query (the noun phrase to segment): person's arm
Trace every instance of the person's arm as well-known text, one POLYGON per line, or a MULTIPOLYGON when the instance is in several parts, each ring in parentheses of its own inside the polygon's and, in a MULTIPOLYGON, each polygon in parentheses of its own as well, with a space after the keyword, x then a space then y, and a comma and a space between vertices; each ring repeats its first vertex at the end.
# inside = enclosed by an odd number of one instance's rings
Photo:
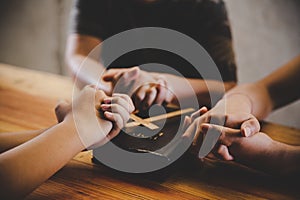
POLYGON ((104 82, 101 82, 102 79, 100 78, 106 69, 100 62, 100 53, 101 49, 99 45, 102 41, 100 38, 92 36, 73 33, 68 36, 66 51, 66 62, 69 69, 78 87, 82 88, 86 85, 92 84, 98 86, 98 88, 104 90, 108 95, 110 92, 110 85, 104 82), (98 82, 99 81, 102 83, 98 84, 98 82))
POLYGON ((300 146, 294 146, 279 142, 274 140, 270 138, 267 134, 260 132, 250 137, 242 137, 239 129, 233 129, 210 124, 202 124, 199 131, 203 134, 209 131, 212 132, 219 132, 221 135, 219 139, 219 142, 228 147, 231 154, 234 158, 234 161, 238 162, 252 168, 266 172, 266 173, 284 177, 290 177, 295 176, 299 178, 300 172, 299 166, 300 164, 300 146))
MULTIPOLYGON (((28 194, 62 167, 74 156, 81 151, 87 148, 95 148, 104 144, 118 134, 120 128, 124 126, 125 122, 129 119, 129 113, 135 109, 129 97, 122 95, 116 95, 112 97, 108 97, 101 91, 97 90, 93 87, 87 86, 81 92, 72 102, 72 109, 64 116, 60 116, 63 121, 39 134, 38 136, 18 146, 0 154, 0 199, 17 199, 22 198, 28 194), (99 117, 99 110, 102 110, 105 119, 99 117), (84 130, 79 126, 81 122, 84 122, 84 130), (96 118, 95 125, 90 116, 96 118)), ((63 115, 65 112, 57 112, 63 115)), ((63 107, 58 108, 63 110, 63 107)))
MULTIPOLYGON (((223 98, 210 110, 208 112, 202 113, 198 111, 193 114, 190 119, 187 119, 191 125, 185 132, 183 136, 186 137, 194 137, 194 142, 195 146, 199 146, 198 138, 200 134, 197 131, 197 127, 204 123, 210 123, 228 127, 240 129, 243 136, 250 136, 260 131, 260 125, 257 119, 263 119, 274 109, 300 98, 300 94, 297 85, 298 79, 300 76, 300 55, 288 63, 261 80, 254 83, 237 86, 225 94, 223 98), (214 119, 223 119, 221 120, 212 120, 214 119)), ((215 151, 217 156, 221 156, 224 160, 231 160, 232 158, 227 147, 221 144, 217 145, 218 150, 215 151)), ((214 146, 216 144, 217 138, 214 139, 213 145, 214 146)))
POLYGON ((139 69, 139 67, 132 67, 134 68, 118 69, 110 69, 104 74, 103 79, 105 81, 111 82, 115 92, 121 92, 132 96, 134 102, 137 108, 146 109, 155 104, 171 103, 178 104, 178 100, 180 100, 181 106, 198 106, 198 101, 200 105, 212 106, 210 95, 216 95, 220 98, 225 94, 223 93, 236 85, 235 81, 221 82, 214 80, 208 80, 185 78, 170 74, 164 73, 149 72, 139 69), (198 100, 197 104, 192 105, 191 100, 192 99, 198 100))
MULTIPOLYGON (((175 95, 181 99, 185 105, 189 105, 189 100, 196 96, 200 106, 206 105, 204 106, 212 107, 211 102, 211 95, 216 95, 220 98, 225 94, 223 93, 233 88, 237 83, 233 81, 222 82, 214 80, 207 80, 187 78, 179 77, 175 75, 169 74, 163 74, 168 83, 169 88, 174 95, 171 100, 171 103, 176 103, 178 98, 175 98, 175 95)), ((153 76, 158 76, 159 74, 152 72, 153 76)))
POLYGON ((49 129, 42 134, 27 142, 0 155, 0 180, 1 186, 0 193, 0 197, 4 199, 21 198, 28 194, 62 167, 74 156, 85 148, 81 142, 74 126, 68 123, 61 123, 49 129))
MULTIPOLYGON (((66 62, 77 84, 80 88, 90 84, 96 85, 100 78, 105 69, 100 60, 101 49, 99 45, 104 39, 108 37, 108 31, 110 26, 107 19, 110 13, 111 1, 107 0, 97 1, 99 0, 76 0, 73 5, 72 12, 72 27, 67 41, 66 52, 66 62)), ((105 83, 100 83, 97 88, 101 89, 110 94, 110 85, 105 85, 105 83)))
POLYGON ((205 122, 209 122, 212 116, 224 116, 226 119, 225 124, 219 124, 233 128, 241 128, 242 132, 245 136, 249 136, 259 131, 260 127, 257 119, 264 119, 272 110, 289 103, 300 98, 300 93, 297 85, 298 79, 300 76, 300 55, 266 77, 254 83, 239 85, 228 91, 220 101, 209 111, 201 116, 197 113, 191 117, 194 119, 200 116, 198 120, 199 125, 205 122))
POLYGON ((295 58, 272 73, 264 78, 254 83, 250 84, 241 85, 234 88, 227 93, 224 98, 226 99, 229 105, 238 109, 246 109, 250 110, 253 115, 259 119, 263 119, 273 110, 287 104, 300 98, 300 93, 297 84, 299 80, 300 74, 300 55, 295 58), (248 101, 252 103, 247 106, 238 106, 243 101, 248 101))
POLYGON ((46 129, 37 130, 33 130, 18 132, 12 133, 8 132, 0 133, 0 153, 4 152, 8 150, 26 142, 36 137, 47 130, 48 128, 46 129))

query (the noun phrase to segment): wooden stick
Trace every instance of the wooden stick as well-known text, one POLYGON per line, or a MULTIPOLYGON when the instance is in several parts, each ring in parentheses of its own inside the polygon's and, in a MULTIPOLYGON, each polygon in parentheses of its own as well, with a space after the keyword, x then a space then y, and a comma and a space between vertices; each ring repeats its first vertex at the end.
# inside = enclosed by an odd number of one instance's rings
MULTIPOLYGON (((157 129, 155 128, 153 129, 148 127, 148 125, 153 123, 150 122, 154 122, 159 121, 163 119, 166 119, 191 112, 192 112, 196 109, 190 108, 185 108, 187 109, 179 110, 175 111, 160 115, 143 119, 133 114, 130 116, 134 115, 132 119, 136 122, 133 122, 127 123, 125 127, 130 128, 128 127, 133 127, 137 126, 141 124, 147 127, 152 130, 157 129), (138 120, 135 120, 136 118, 138 120), (134 117, 135 119, 133 119, 134 117)), ((157 127, 156 124, 155 126, 157 127)), ((151 126, 153 125, 149 125, 151 126)))
MULTIPOLYGON (((148 128, 152 130, 160 128, 158 126, 150 122, 146 121, 143 119, 139 117, 134 114, 131 114, 130 117, 132 119, 135 121, 135 126, 137 126, 141 124, 148 128)), ((126 127, 128 127, 127 124, 126 127)))

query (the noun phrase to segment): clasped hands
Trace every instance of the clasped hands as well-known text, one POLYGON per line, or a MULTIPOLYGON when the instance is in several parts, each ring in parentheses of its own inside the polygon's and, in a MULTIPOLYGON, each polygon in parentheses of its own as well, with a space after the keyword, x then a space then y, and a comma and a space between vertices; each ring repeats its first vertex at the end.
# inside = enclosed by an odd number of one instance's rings
POLYGON ((115 68, 107 70, 105 74, 102 77, 103 80, 111 83, 111 93, 121 93, 128 94, 132 99, 135 106, 137 110, 145 110, 154 104, 162 105, 164 103, 170 103, 173 97, 172 91, 165 78, 164 75, 160 74, 152 73, 141 70, 139 67, 133 67, 129 68, 115 68))
POLYGON ((131 114, 135 109, 130 97, 128 95, 115 93, 110 97, 105 94, 102 90, 98 90, 95 86, 88 85, 83 88, 77 96, 73 100, 71 104, 65 101, 61 102, 56 106, 55 111, 58 122, 67 124, 75 129, 85 149, 92 149, 101 146, 116 136, 125 125, 131 114), (92 119, 96 119, 95 124, 92 119))
POLYGON ((207 156, 208 158, 226 160, 228 161, 233 160, 244 162, 242 163, 255 161, 256 155, 269 151, 273 141, 271 138, 264 133, 260 132, 260 126, 259 122, 252 114, 244 112, 225 112, 223 100, 220 100, 216 106, 209 110, 205 107, 203 107, 190 116, 185 118, 183 128, 183 136, 193 141, 190 150, 194 154, 198 155, 199 150, 203 144, 203 141, 206 135, 214 132, 221 136, 218 139, 211 152, 207 156))
MULTIPOLYGON (((152 105, 170 101, 171 95, 169 93, 167 84, 163 77, 154 77, 136 67, 128 69, 111 69, 103 76, 103 80, 107 81, 111 81, 114 88, 114 92, 124 93, 125 89, 127 94, 131 94, 132 100, 128 95, 116 93, 113 93, 112 97, 108 97, 103 91, 98 90, 91 86, 86 86, 77 97, 73 100, 73 108, 77 108, 77 113, 80 113, 79 119, 86 122, 87 131, 78 135, 83 141, 85 148, 94 148, 102 145, 117 135, 121 129, 129 119, 129 114, 135 110, 133 103, 140 105, 138 108, 143 109, 152 105), (93 94, 95 100, 94 113, 101 127, 101 133, 96 133, 97 127, 89 126, 88 117, 85 101, 86 103, 93 94), (146 83, 150 82, 153 84, 142 84, 142 80, 146 83), (98 115, 102 112, 103 116, 98 115)), ((210 132, 214 131, 220 133, 219 139, 208 157, 230 160, 238 158, 245 154, 249 154, 250 150, 259 149, 263 148, 264 144, 268 144, 271 140, 267 135, 260 133, 260 126, 258 121, 254 116, 249 113, 225 111, 222 99, 215 107, 208 111, 205 106, 190 116, 185 118, 184 125, 184 132, 183 137, 187 137, 193 140, 191 147, 191 151, 197 153, 202 145, 205 135, 210 132)), ((63 102, 56 107, 56 115, 59 122, 74 122, 74 110, 70 104, 63 102)))

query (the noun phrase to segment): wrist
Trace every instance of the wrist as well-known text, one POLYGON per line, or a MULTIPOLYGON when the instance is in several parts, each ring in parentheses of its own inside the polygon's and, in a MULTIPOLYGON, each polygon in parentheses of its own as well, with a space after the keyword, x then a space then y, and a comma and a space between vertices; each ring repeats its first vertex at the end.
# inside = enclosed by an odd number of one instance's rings
POLYGON ((285 143, 276 142, 278 147, 278 151, 279 151, 281 163, 280 168, 281 175, 286 176, 292 175, 298 173, 299 173, 300 156, 299 151, 300 153, 300 149, 299 146, 295 146, 284 144, 285 143))
POLYGON ((68 115, 65 119, 65 120, 58 124, 61 128, 62 126, 62 134, 65 134, 73 143, 79 150, 80 151, 84 150, 85 148, 85 147, 80 138, 77 131, 75 123, 72 117, 68 117, 68 115))
POLYGON ((253 103, 250 97, 246 94, 239 92, 233 92, 235 93, 231 93, 225 94, 222 100, 224 100, 226 107, 229 112, 234 111, 249 113, 251 114, 253 111, 253 103))

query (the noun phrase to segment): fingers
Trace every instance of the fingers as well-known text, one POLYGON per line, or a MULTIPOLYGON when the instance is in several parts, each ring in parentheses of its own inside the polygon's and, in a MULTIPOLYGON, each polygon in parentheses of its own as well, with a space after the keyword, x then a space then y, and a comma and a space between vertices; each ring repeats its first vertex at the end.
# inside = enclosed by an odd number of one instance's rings
POLYGON ((229 161, 234 160, 234 158, 230 153, 228 147, 224 145, 219 145, 219 146, 216 152, 217 156, 218 157, 223 160, 229 161))
POLYGON ((128 113, 132 113, 135 109, 135 108, 131 99, 128 95, 116 93, 111 97, 108 97, 103 100, 103 103, 106 104, 117 104, 123 107, 128 113))
MULTIPOLYGON (((121 73, 122 74, 130 73, 128 75, 130 76, 134 76, 138 75, 139 71, 140 71, 139 67, 134 67, 130 68, 114 68, 107 70, 107 71, 102 77, 103 80, 106 81, 112 82, 112 81, 116 80, 116 77, 120 77, 121 73)), ((129 76, 125 76, 127 77, 129 76)), ((134 78, 136 77, 132 77, 134 78)))
POLYGON ((132 98, 136 107, 138 108, 136 109, 142 109, 141 103, 145 97, 146 92, 145 92, 147 88, 143 86, 139 88, 133 93, 132 98))
POLYGON ((260 130, 260 124, 258 120, 254 117, 253 117, 248 120, 244 121, 241 126, 241 132, 243 136, 248 137, 255 134, 256 132, 257 134, 260 130))
POLYGON ((104 98, 107 98, 107 96, 104 92, 104 91, 96 89, 93 89, 95 93, 95 101, 96 105, 98 105, 102 102, 104 98))
POLYGON ((191 117, 187 116, 185 116, 184 121, 182 128, 183 131, 185 131, 192 122, 191 117))
POLYGON ((227 116, 226 125, 227 126, 229 127, 240 128, 242 136, 248 137, 260 131, 260 126, 259 122, 252 114, 246 113, 240 113, 236 114, 232 114, 227 116))
POLYGON ((131 99, 128 95, 116 93, 112 97, 104 99, 104 104, 101 105, 101 108, 104 112, 104 117, 108 120, 112 122, 113 122, 114 126, 113 127, 107 136, 107 139, 110 140, 117 136, 120 131, 122 127, 124 127, 130 116, 129 113, 133 112, 135 109, 131 99))
POLYGON ((210 131, 213 132, 218 132, 220 133, 219 142, 224 145, 229 146, 237 139, 241 137, 241 131, 238 129, 234 129, 217 125, 210 124, 206 123, 202 123, 204 124, 201 124, 201 132, 202 132, 206 133, 210 131))
POLYGON ((128 109, 129 113, 132 113, 135 109, 134 105, 132 101, 132 100, 128 95, 124 94, 115 93, 114 95, 113 93, 113 97, 118 97, 124 99, 127 103, 129 107, 128 109))
POLYGON ((211 152, 215 157, 217 157, 223 160, 234 160, 233 156, 229 153, 228 147, 232 144, 233 140, 239 137, 241 137, 240 132, 240 130, 232 129, 224 127, 217 125, 215 125, 204 123, 197 128, 192 145, 193 147, 193 151, 194 153, 198 153, 200 149, 203 145, 207 145, 208 144, 203 144, 204 138, 208 136, 208 134, 211 134, 220 135, 217 142, 215 144, 211 151, 210 156, 211 152))
POLYGON ((139 77, 140 69, 137 67, 132 67, 134 68, 130 68, 125 71, 121 73, 116 81, 119 80, 123 80, 123 82, 127 85, 132 81, 137 79, 139 77))
POLYGON ((113 127, 112 128, 106 137, 106 138, 108 141, 112 139, 117 136, 121 129, 121 128, 125 126, 125 123, 123 117, 118 113, 113 113, 105 110, 104 115, 105 118, 113 123, 113 127))
POLYGON ((121 73, 120 70, 116 69, 109 69, 102 77, 103 80, 108 82, 112 82, 116 76, 120 74, 121 73))
POLYGON ((197 117, 198 117, 202 115, 208 111, 207 107, 204 106, 202 107, 197 111, 193 113, 192 112, 191 118, 193 122, 197 117))
POLYGON ((163 105, 161 104, 166 100, 167 96, 168 89, 166 85, 166 81, 165 81, 161 79, 159 79, 157 84, 156 87, 157 94, 156 96, 155 103, 159 105, 163 105))
POLYGON ((198 153, 203 142, 204 138, 206 134, 206 132, 204 132, 201 128, 201 126, 198 126, 196 130, 194 138, 192 144, 195 154, 199 155, 198 154, 198 153))
POLYGON ((146 90, 145 97, 143 101, 141 102, 141 106, 143 110, 145 110, 151 106, 151 104, 152 106, 154 102, 157 94, 157 91, 155 87, 150 87, 150 88, 146 90))
POLYGON ((108 81, 112 83, 114 92, 129 94, 130 94, 132 89, 134 89, 135 82, 137 81, 140 74, 140 70, 139 67, 131 67, 133 68, 117 69, 111 69, 107 71, 107 73, 101 78, 105 81, 108 81))
POLYGON ((116 128, 120 130, 123 126, 124 127, 125 124, 124 119, 119 113, 114 113, 107 111, 104 112, 104 117, 108 120, 112 122, 116 125, 116 128))
POLYGON ((158 77, 154 77, 149 73, 141 71, 138 67, 134 67, 127 69, 112 69, 108 70, 106 74, 102 77, 104 81, 111 81, 114 88, 114 92, 129 94, 133 93, 132 98, 134 101, 135 105, 139 105, 139 109, 145 110, 155 103, 160 105, 169 98, 167 87, 166 88, 167 83, 162 76, 158 77), (147 84, 141 85, 146 82, 147 84), (135 90, 137 91, 132 91, 135 90))
POLYGON ((139 105, 139 109, 144 110, 145 110, 154 104, 158 104, 161 105, 165 100, 166 96, 166 89, 164 88, 159 84, 149 83, 151 84, 144 85, 139 88, 134 94, 133 97, 135 104, 135 105, 139 105))
POLYGON ((186 138, 193 139, 197 128, 197 124, 195 121, 189 125, 182 136, 184 138, 186 138))
POLYGON ((117 125, 120 129, 124 127, 130 116, 128 111, 123 107, 121 105, 115 104, 103 104, 102 103, 101 108, 104 112, 104 115, 106 118, 105 113, 106 111, 108 116, 109 115, 108 119, 117 125), (118 117, 120 116, 121 118, 118 117))

